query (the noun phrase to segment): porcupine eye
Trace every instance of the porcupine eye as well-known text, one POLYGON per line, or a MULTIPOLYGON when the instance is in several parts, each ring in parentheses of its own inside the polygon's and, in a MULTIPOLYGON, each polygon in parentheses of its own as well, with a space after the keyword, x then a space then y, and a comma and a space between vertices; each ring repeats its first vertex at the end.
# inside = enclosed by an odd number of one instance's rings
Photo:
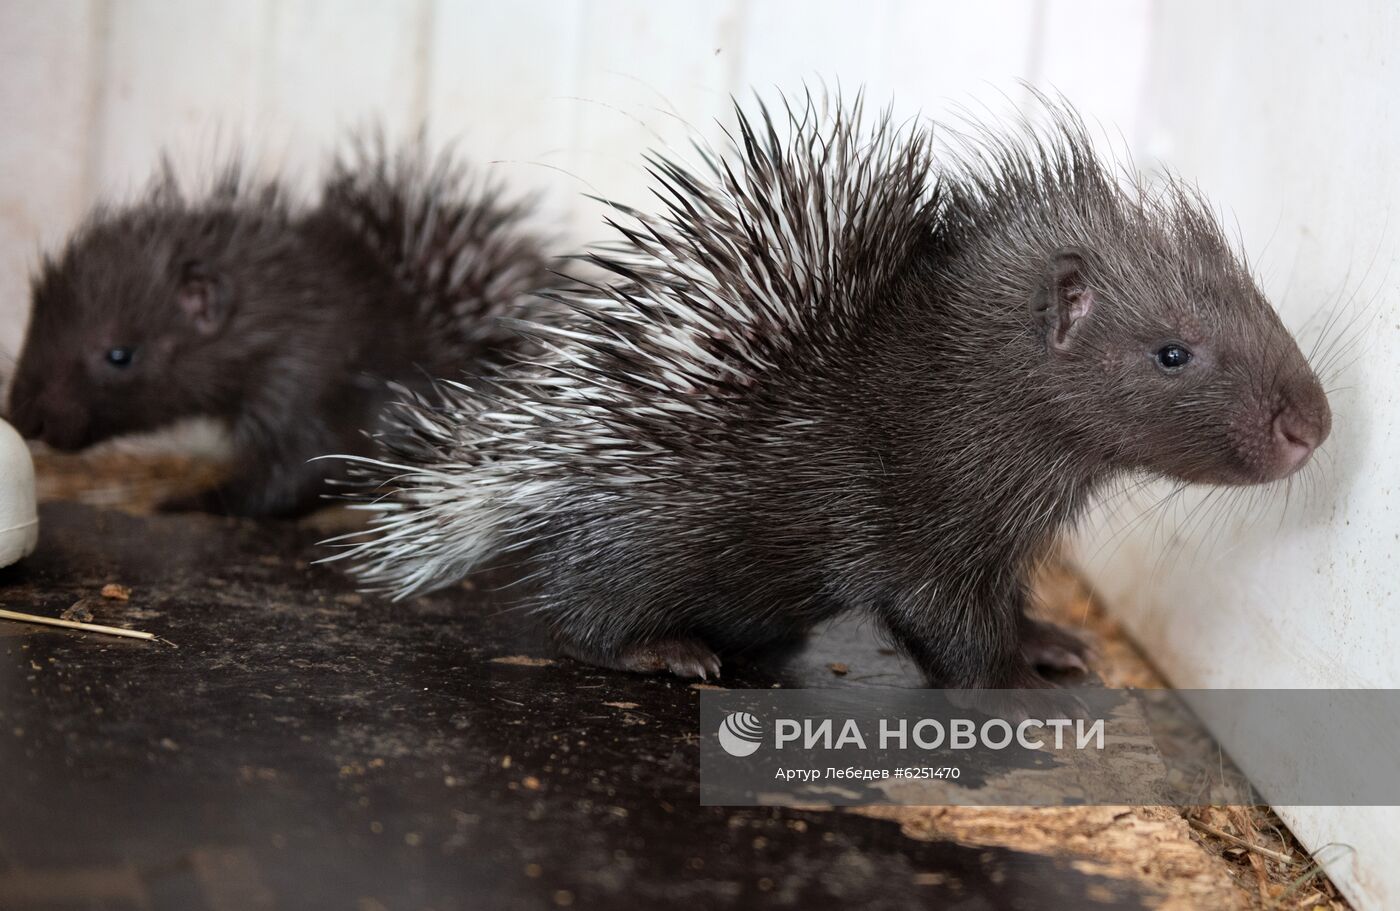
POLYGON ((134 350, 126 347, 115 347, 108 350, 105 355, 106 361, 111 365, 118 368, 127 368, 132 362, 134 354, 134 350))
POLYGON ((1164 346, 1157 350, 1155 356, 1157 364, 1164 372, 1175 373, 1187 365, 1193 356, 1190 350, 1179 344, 1171 343, 1164 346))

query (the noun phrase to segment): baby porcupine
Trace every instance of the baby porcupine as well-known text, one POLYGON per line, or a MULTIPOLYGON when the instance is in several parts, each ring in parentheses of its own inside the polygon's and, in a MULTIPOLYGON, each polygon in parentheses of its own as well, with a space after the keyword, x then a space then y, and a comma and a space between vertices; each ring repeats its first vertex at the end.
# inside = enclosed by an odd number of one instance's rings
POLYGON ((533 307, 531 293, 553 281, 545 243, 522 224, 529 207, 505 198, 495 185, 473 179, 450 153, 430 154, 420 139, 392 152, 382 139, 365 139, 335 161, 314 205, 294 205, 278 181, 256 182, 235 158, 207 194, 186 193, 166 166, 143 197, 125 208, 100 208, 77 230, 57 257, 46 258, 33 282, 33 312, 11 391, 11 420, 24 435, 72 451, 121 434, 158 429, 184 417, 209 416, 228 423, 234 448, 233 474, 218 490, 165 505, 249 515, 293 514, 315 506, 339 464, 315 458, 333 452, 368 452, 365 430, 375 428, 392 383, 424 388, 432 378, 483 372, 487 360, 504 359, 519 336, 504 329, 499 317, 533 307))
POLYGON ((1081 647, 1074 636, 1027 616, 1029 577, 1036 562, 1104 481, 1139 470, 1195 482, 1245 484, 1279 479, 1298 469, 1330 431, 1330 408, 1313 372, 1236 255, 1203 200, 1176 179, 1154 188, 1116 179, 1095 155, 1080 119, 1067 107, 1048 105, 1049 127, 974 131, 938 169, 929 129, 880 121, 863 131, 859 103, 826 116, 807 106, 740 119, 734 146, 693 171, 662 155, 649 158, 664 212, 628 215, 619 246, 594 258, 615 280, 560 298, 575 311, 568 325, 535 329, 551 353, 484 394, 446 387, 438 399, 406 403, 399 418, 411 441, 362 466, 374 528, 345 552, 364 581, 404 596, 454 580, 495 554, 521 554, 538 570, 537 614, 565 653, 611 668, 705 676, 719 671, 719 656, 789 638, 849 608, 872 612, 936 686, 1029 688, 1046 683, 1035 667, 1076 665, 1081 647))

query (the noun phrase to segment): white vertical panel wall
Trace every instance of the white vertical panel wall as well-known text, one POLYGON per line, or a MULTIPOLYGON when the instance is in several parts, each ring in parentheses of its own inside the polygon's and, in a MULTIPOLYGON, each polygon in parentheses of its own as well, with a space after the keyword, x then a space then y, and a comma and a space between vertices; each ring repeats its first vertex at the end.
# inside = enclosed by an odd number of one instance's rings
MULTIPOLYGON (((237 142, 304 185, 345 129, 378 121, 399 136, 422 122, 505 181, 545 192, 545 216, 573 240, 599 235, 599 211, 583 191, 648 205, 641 150, 684 135, 684 120, 713 137, 733 95, 814 84, 865 86, 874 104, 892 100, 900 116, 1022 98, 1019 80, 1060 90, 1149 167, 1159 159, 1196 178, 1232 218, 1290 323, 1313 332, 1340 299, 1364 303, 1361 357, 1332 378, 1338 429, 1311 484, 1281 518, 1265 504, 1252 521, 1215 521, 1183 499, 1135 524, 1151 494, 1104 511, 1079 542, 1083 561, 1162 666, 1182 685, 1400 685, 1395 621, 1400 494, 1393 482, 1400 416, 1392 379, 1400 373, 1400 317, 1387 293, 1393 288, 1400 130, 1392 65, 1400 14, 1379 0, 1359 0, 1321 14, 1303 1, 1222 3, 1137 0, 872 0, 519 1, 412 0, 0 0, 0 355, 17 350, 27 309, 26 276, 40 248, 54 245, 96 198, 120 197, 139 188, 163 148, 192 174, 237 142)), ((1396 869, 1376 860, 1400 848, 1400 827, 1392 810, 1329 812, 1295 808, 1288 817, 1310 845, 1346 840, 1359 850, 1340 875, 1351 893, 1372 907, 1400 906, 1396 869)))
POLYGON ((683 138, 688 124, 713 138, 733 95, 800 91, 803 84, 866 88, 875 106, 894 101, 898 114, 942 111, 949 105, 1022 98, 1021 80, 1051 79, 1070 88, 1086 111, 1107 123, 1132 123, 1131 100, 1144 70, 1141 27, 1150 4, 1099 0, 1080 17, 1071 0, 995 0, 987 3, 905 0, 697 0, 661 4, 642 0, 522 0, 510 3, 454 0, 0 0, 0 165, 0 354, 17 351, 27 309, 26 278, 41 244, 49 248, 95 199, 121 199, 141 190, 162 150, 189 176, 204 174, 220 154, 238 146, 305 186, 344 131, 377 122, 399 136, 425 121, 436 141, 453 140, 469 156, 521 190, 542 191, 545 216, 574 241, 601 234, 600 210, 583 192, 648 205, 642 149, 683 138), (1113 60, 1112 84, 1095 81, 1079 48, 1084 40, 1098 44, 1097 60, 1113 60), (1132 35, 1126 43, 1107 40, 1118 30, 1132 35))
MULTIPOLYGON (((1318 344, 1335 416, 1333 437, 1293 489, 1229 502, 1228 493, 1188 492, 1153 510, 1167 490, 1161 484, 1107 506, 1079 541, 1079 556, 1103 594, 1177 685, 1185 687, 1400 687, 1400 306, 1395 293, 1400 242, 1400 76, 1394 69, 1400 41, 1400 7, 1374 0, 1332 5, 1325 12, 1307 2, 1179 0, 1157 5, 1151 25, 1150 64, 1141 101, 1141 161, 1163 160, 1200 183, 1235 224, 1268 293, 1309 350, 1318 344)), ((1400 908, 1400 808, 1278 808, 1311 847, 1338 844, 1322 853, 1330 871, 1362 908, 1400 908)), ((1296 750, 1253 758, 1257 777, 1327 775, 1329 751, 1355 748, 1298 733, 1296 750)))
POLYGON ((96 181, 93 136, 96 117, 95 92, 103 47, 100 19, 96 2, 70 2, 41 8, 36 4, 0 3, 0 193, 0 361, 6 373, 18 343, 27 308, 27 274, 42 247, 59 241, 91 200, 96 181))

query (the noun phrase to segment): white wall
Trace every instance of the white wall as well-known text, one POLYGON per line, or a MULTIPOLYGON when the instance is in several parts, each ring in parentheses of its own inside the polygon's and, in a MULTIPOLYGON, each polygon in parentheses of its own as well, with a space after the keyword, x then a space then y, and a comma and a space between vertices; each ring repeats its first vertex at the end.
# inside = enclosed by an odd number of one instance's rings
POLYGON ((57 242, 95 199, 127 195, 142 187, 160 149, 193 171, 241 139, 269 166, 308 180, 342 130, 378 119, 400 134, 426 118, 436 138, 456 138, 466 153, 520 186, 547 190, 550 210, 576 240, 600 235, 599 209, 579 195, 585 191, 648 204, 641 150, 685 135, 681 118, 713 135, 713 121, 752 86, 797 91, 805 80, 867 86, 874 102, 897 98, 901 112, 936 111, 950 104, 1023 96, 1018 80, 1052 81, 1075 96, 1089 114, 1131 130, 1136 120, 1149 6, 1144 2, 1038 0, 834 2, 830 0, 648 2, 644 0, 513 0, 509 3, 444 0, 0 0, 0 355, 17 351, 27 307, 27 277, 39 250, 57 242), (1086 38, 1098 46, 1090 68, 1081 46, 1086 38), (1111 81, 1095 77, 1095 67, 1114 73, 1111 81))
MULTIPOLYGON (((1400 449, 1400 320, 1394 292, 1400 155, 1400 76, 1394 72, 1400 13, 1378 0, 1318 7, 1310 3, 1105 0, 648 2, 644 0, 453 2, 449 0, 0 0, 0 354, 17 349, 26 308, 26 274, 40 247, 59 240, 92 201, 139 187, 162 147, 192 166, 241 137, 268 163, 306 179, 342 128, 377 118, 399 133, 426 117, 438 138, 458 137, 465 152, 520 186, 545 188, 558 224, 579 240, 598 236, 598 210, 578 195, 585 190, 647 205, 640 150, 683 134, 680 117, 706 131, 748 87, 796 89, 804 80, 867 86, 872 99, 927 112, 1023 97, 1018 79, 1064 91, 1089 119, 1122 136, 1146 167, 1160 159, 1194 178, 1232 216, 1289 322, 1314 331, 1339 299, 1367 303, 1360 359, 1333 379, 1336 431, 1304 497, 1294 496, 1282 518, 1267 503, 1248 520, 1209 525, 1186 499, 1124 531, 1142 509, 1128 502, 1087 531, 1079 551, 1102 588, 1176 683, 1201 686, 1399 686, 1400 500, 1394 464, 1400 449)), ((1309 845, 1345 840, 1359 849, 1341 881, 1370 907, 1400 907, 1400 867, 1387 862, 1400 847, 1400 824, 1392 810, 1333 812, 1299 810, 1287 814, 1309 845)))
MULTIPOLYGON (((1267 291, 1309 349, 1334 313, 1338 324, 1326 337, 1354 341, 1325 376, 1335 414, 1333 437, 1291 494, 1243 498, 1235 515, 1220 505, 1223 495, 1190 491, 1154 512, 1147 512, 1168 490, 1159 484, 1105 511, 1083 536, 1078 551, 1101 591, 1176 684, 1185 687, 1400 687, 1400 300, 1395 296, 1400 237, 1400 73, 1394 69, 1400 41, 1400 7, 1370 0, 1320 7, 1306 2, 1176 0, 1156 6, 1139 125, 1140 155, 1160 157, 1197 180, 1235 221, 1267 291)), ((1335 841, 1356 846, 1357 852, 1330 868, 1365 908, 1400 908, 1400 808, 1284 808, 1279 811, 1313 848, 1335 841)), ((1261 761, 1296 765, 1298 773, 1326 774, 1325 750, 1344 746, 1300 739, 1296 753, 1261 761)))

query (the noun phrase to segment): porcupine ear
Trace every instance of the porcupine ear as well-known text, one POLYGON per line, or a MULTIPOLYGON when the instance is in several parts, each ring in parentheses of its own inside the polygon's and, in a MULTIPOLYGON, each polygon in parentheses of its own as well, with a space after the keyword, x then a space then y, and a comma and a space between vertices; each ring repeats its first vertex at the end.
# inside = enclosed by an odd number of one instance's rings
POLYGON ((221 329, 227 319, 231 306, 230 295, 224 282, 218 274, 198 260, 190 260, 183 264, 180 272, 177 299, 180 311, 201 335, 213 335, 221 329))
POLYGON ((1096 298, 1085 277, 1085 256, 1082 250, 1075 248, 1063 248, 1052 255, 1047 264, 1043 279, 1032 301, 1031 308, 1038 325, 1044 335, 1048 350, 1063 351, 1070 348, 1080 323, 1092 310, 1096 298))

